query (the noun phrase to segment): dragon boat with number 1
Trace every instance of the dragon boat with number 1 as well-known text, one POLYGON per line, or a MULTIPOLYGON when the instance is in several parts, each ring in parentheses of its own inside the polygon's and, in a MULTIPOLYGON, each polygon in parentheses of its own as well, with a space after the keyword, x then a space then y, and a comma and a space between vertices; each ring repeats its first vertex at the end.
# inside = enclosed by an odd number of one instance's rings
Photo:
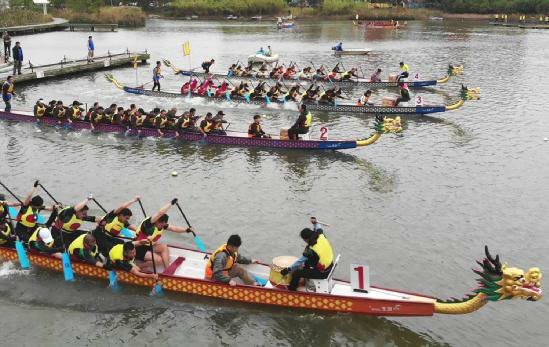
MULTIPOLYGON (((310 82, 319 83, 341 87, 364 87, 370 89, 397 88, 399 83, 395 81, 388 81, 372 82, 366 78, 359 78, 348 80, 338 81, 327 79, 304 78, 294 77, 296 78, 283 79, 283 81, 292 82, 308 83, 310 82)), ((271 81, 275 82, 279 80, 278 78, 265 77, 259 76, 231 76, 226 73, 208 73, 178 69, 169 60, 163 59, 165 65, 173 70, 176 75, 187 76, 194 76, 203 78, 208 77, 216 79, 225 79, 232 78, 242 80, 252 80, 271 81)), ((447 75, 441 79, 431 80, 410 80, 407 82, 410 88, 415 88, 430 87, 446 83, 454 76, 460 76, 463 72, 463 65, 449 65, 447 75)))
MULTIPOLYGON (((340 103, 342 104, 325 104, 314 102, 304 102, 308 109, 312 111, 353 113, 358 114, 427 114, 444 112, 454 110, 463 106, 466 100, 476 100, 480 98, 480 92, 479 88, 471 89, 462 86, 460 94, 460 100, 448 105, 408 106, 371 106, 367 105, 361 106, 354 104, 340 103)), ((111 75, 105 75, 108 80, 119 89, 127 93, 155 97, 180 98, 184 100, 191 98, 200 98, 206 100, 217 102, 227 102, 239 104, 248 104, 268 107, 277 105, 281 106, 289 103, 293 103, 297 106, 300 103, 282 101, 272 101, 265 97, 258 99, 247 98, 245 97, 232 98, 228 92, 223 96, 215 96, 199 95, 195 93, 191 93, 183 94, 175 92, 154 91, 138 87, 130 87, 121 83, 111 75)))
POLYGON ((85 129, 100 132, 124 134, 128 136, 172 138, 176 140, 230 146, 238 146, 282 149, 305 150, 335 150, 348 149, 367 146, 376 142, 383 133, 396 133, 402 131, 400 118, 391 119, 380 116, 375 119, 374 133, 365 139, 353 140, 311 140, 305 139, 297 140, 281 139, 278 135, 271 138, 249 138, 247 133, 227 131, 225 135, 209 135, 205 137, 199 132, 176 132, 175 130, 163 129, 161 134, 158 129, 152 128, 130 129, 126 126, 109 124, 100 124, 93 126, 90 122, 78 121, 60 123, 56 118, 44 117, 37 119, 32 113, 15 111, 9 112, 0 111, 0 119, 11 121, 32 122, 37 124, 64 128, 74 130, 81 130, 85 129))
MULTIPOLYGON (((279 306, 292 308, 382 316, 431 316, 435 314, 464 314, 473 312, 481 308, 490 301, 495 302, 510 299, 523 299, 536 302, 542 298, 541 280, 542 276, 539 268, 530 268, 527 272, 501 263, 497 255, 494 259, 485 247, 486 257, 482 262, 478 262, 481 268, 473 271, 481 277, 477 280, 479 286, 465 298, 445 301, 430 296, 375 286, 363 285, 364 281, 354 284, 332 277, 340 256, 334 260, 334 265, 327 279, 323 280, 308 280, 305 285, 293 292, 279 286, 271 277, 275 267, 265 264, 257 264, 243 265, 254 277, 264 279, 269 278, 264 287, 244 285, 239 279, 236 287, 204 278, 207 259, 206 253, 169 244, 170 256, 170 265, 165 269, 159 265, 159 278, 164 289, 172 292, 197 295, 259 305, 279 306)), ((76 257, 70 261, 76 278, 80 276, 100 279, 108 283, 109 271, 80 261, 76 257)), ((62 260, 54 257, 29 250, 28 257, 32 266, 59 272, 63 272, 62 260)), ((154 280, 141 278, 120 270, 116 270, 118 282, 139 286, 153 287, 154 280)), ((18 258, 16 249, 0 246, 0 259, 16 262, 18 258)), ((351 278, 358 267, 351 266, 351 278)))

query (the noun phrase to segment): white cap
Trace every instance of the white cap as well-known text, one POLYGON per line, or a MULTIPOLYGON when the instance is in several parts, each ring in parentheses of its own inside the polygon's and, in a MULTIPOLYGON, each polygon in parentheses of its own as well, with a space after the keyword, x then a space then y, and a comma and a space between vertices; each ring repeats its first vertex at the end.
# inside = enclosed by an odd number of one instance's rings
POLYGON ((44 243, 48 244, 54 241, 53 236, 52 238, 51 231, 47 228, 44 227, 40 229, 39 234, 40 239, 43 240, 44 243))

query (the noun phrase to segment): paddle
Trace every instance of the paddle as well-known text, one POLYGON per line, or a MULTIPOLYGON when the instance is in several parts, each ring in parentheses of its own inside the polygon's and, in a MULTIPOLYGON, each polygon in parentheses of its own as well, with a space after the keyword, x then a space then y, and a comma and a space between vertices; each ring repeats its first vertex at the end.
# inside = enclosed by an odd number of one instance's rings
MULTIPOLYGON (((151 293, 151 296, 158 295, 163 295, 162 287, 161 286, 159 281, 155 281, 155 285, 154 283, 151 293)), ((157 274, 155 260, 155 256, 151 240, 149 240, 149 243, 152 261, 153 267, 153 272, 156 276, 157 274)), ((142 203, 140 199, 138 199, 138 202, 142 211, 144 217, 147 218, 147 216, 142 203)))
MULTIPOLYGON (((15 230, 12 230, 14 233, 16 237, 16 241, 15 243, 19 261, 22 268, 25 269, 30 269, 30 262, 28 258, 22 242, 20 240, 18 236, 15 232, 15 230)), ((1 182, 0 181, 0 185, 7 191, 22 205, 23 205, 22 201, 10 190, 1 182)), ((11 224, 12 222, 11 216, 9 210, 8 211, 8 217, 10 221, 11 224)))
MULTIPOLYGON (((203 243, 199 236, 193 231, 191 230, 192 235, 193 233, 195 244, 196 242, 197 246, 201 252, 206 252, 206 248, 203 243)), ((189 228, 191 228, 191 226, 185 214, 181 208, 178 202, 176 202, 176 206, 177 206, 179 210, 186 222, 189 228)))
MULTIPOLYGON (((66 246, 64 241, 63 232, 64 231, 60 230, 61 241, 63 248, 62 259, 62 263, 65 281, 74 281, 74 275, 72 269, 69 255, 66 249, 66 246)), ((37 183, 46 193, 57 205, 61 205, 47 190, 41 183, 37 183)))

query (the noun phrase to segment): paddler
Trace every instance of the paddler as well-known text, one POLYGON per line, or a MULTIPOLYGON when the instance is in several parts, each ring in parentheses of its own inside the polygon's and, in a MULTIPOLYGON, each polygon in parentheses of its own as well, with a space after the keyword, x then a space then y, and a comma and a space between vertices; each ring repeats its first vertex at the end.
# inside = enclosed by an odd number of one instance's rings
POLYGON ((381 75, 382 71, 379 67, 370 77, 370 82, 377 83, 381 82, 381 75))
POLYGON ((357 71, 358 73, 358 69, 355 67, 354 66, 351 70, 344 72, 341 76, 340 81, 349 80, 354 77, 354 78, 358 78, 359 77, 357 71))
POLYGON ((134 198, 124 203, 108 213, 101 219, 97 228, 93 232, 93 234, 96 239, 99 249, 104 256, 108 256, 109 249, 111 249, 113 245, 121 243, 121 239, 117 239, 120 235, 122 229, 126 228, 135 232, 136 227, 130 224, 130 220, 132 216, 132 211, 128 208, 139 200, 141 198, 137 196, 134 198))
POLYGON ((41 97, 36 103, 34 107, 33 113, 34 115, 37 119, 42 119, 40 118, 44 117, 46 110, 46 106, 43 102, 43 100, 41 97))
POLYGON ((87 205, 94 197, 90 194, 88 197, 79 203, 73 206, 68 206, 59 211, 57 218, 52 227, 53 234, 58 234, 63 233, 63 240, 66 247, 70 245, 72 241, 81 235, 87 232, 80 230, 84 222, 98 223, 101 221, 101 217, 92 216, 88 216, 89 207, 87 205))
POLYGON ((63 104, 62 100, 58 100, 56 105, 54 109, 53 110, 53 115, 57 120, 59 124, 68 120, 67 113, 67 109, 63 104))
POLYGON ((205 278, 230 285, 231 286, 236 286, 237 282, 232 278, 240 278, 245 284, 250 285, 258 286, 257 282, 252 278, 246 269, 239 264, 247 264, 256 263, 256 261, 245 257, 238 253, 239 248, 242 243, 242 241, 239 235, 231 235, 228 240, 227 243, 221 246, 211 254, 205 268, 205 278))
POLYGON ((72 241, 68 247, 68 251, 69 255, 75 256, 80 260, 91 265, 92 265, 109 270, 111 269, 101 258, 95 237, 92 234, 86 233, 79 236, 73 241, 72 241))
POLYGON ((156 90, 154 89, 157 88, 160 93, 160 79, 164 77, 163 76, 161 73, 161 62, 157 60, 155 68, 153 68, 153 78, 152 76, 153 84, 152 91, 156 90))
POLYGON ((281 273, 284 276, 291 273, 292 277, 288 290, 293 291, 297 290, 299 283, 302 278, 311 279, 326 279, 331 271, 333 264, 333 251, 329 242, 320 228, 315 231, 306 228, 301 231, 300 236, 307 244, 302 256, 293 264, 289 267, 282 270, 281 273))
POLYGON ((204 71, 204 73, 209 73, 210 67, 216 62, 214 61, 216 60, 212 59, 208 61, 204 61, 201 65, 201 66, 204 71))
POLYGON ((208 112, 205 117, 201 122, 199 127, 199 131, 205 136, 209 135, 211 132, 213 128, 214 124, 212 118, 212 113, 208 112))
POLYGON ((116 112, 112 117, 111 122, 112 125, 123 125, 126 115, 125 111, 123 107, 117 107, 116 112))
POLYGON ((300 94, 300 85, 298 84, 294 84, 296 85, 292 86, 285 97, 285 101, 291 101, 295 102, 299 101, 297 99, 300 94))
MULTIPOLYGON (((147 240, 152 242, 155 261, 157 264, 161 262, 166 270, 168 267, 170 262, 169 249, 167 245, 158 243, 164 231, 168 231, 176 233, 189 233, 194 231, 194 228, 181 227, 168 224, 169 217, 167 213, 171 207, 177 203, 177 199, 175 198, 150 217, 145 218, 139 225, 136 232, 136 238, 138 241, 147 240)), ((146 243, 145 245, 136 246, 136 255, 134 258, 145 263, 139 267, 144 268, 152 268, 152 255, 150 251, 150 244, 146 243)))
POLYGON ((44 117, 53 118, 53 111, 55 107, 57 101, 55 100, 51 100, 46 107, 45 114, 44 112, 44 117))
POLYGON ((17 221, 15 231, 20 240, 26 242, 36 230, 38 226, 37 221, 37 217, 41 210, 53 211, 52 207, 47 208, 43 206, 44 202, 41 196, 35 195, 40 181, 35 181, 33 188, 27 195, 23 201, 16 219, 17 221))
POLYGON ((3 219, 0 218, 0 246, 13 248, 15 244, 14 243, 16 239, 16 238, 13 232, 13 227, 11 223, 7 220, 3 219))
POLYGON ((158 279, 158 274, 148 273, 143 272, 140 267, 134 264, 136 253, 135 245, 144 245, 148 243, 148 240, 143 240, 139 241, 130 241, 114 245, 108 252, 108 256, 109 266, 125 271, 129 272, 134 275, 143 278, 147 278, 154 279, 156 282, 158 279))
POLYGON ((398 76, 397 81, 399 81, 404 78, 408 78, 409 76, 409 66, 403 62, 399 62, 400 72, 398 76))
POLYGON ((222 81, 216 88, 215 95, 215 97, 220 97, 226 94, 226 93, 228 89, 228 84, 226 81, 222 81))
POLYGON ((265 86, 266 82, 262 81, 264 82, 259 82, 258 84, 250 94, 250 98, 255 99, 260 99, 264 98, 265 93, 265 86))
POLYGON ((57 258, 61 259, 61 254, 64 250, 61 243, 58 244, 52 234, 50 227, 53 222, 57 216, 57 210, 55 206, 48 220, 44 226, 39 226, 33 233, 30 237, 28 241, 29 248, 45 254, 51 255, 57 258))
POLYGON ((271 136, 266 134, 263 130, 261 126, 261 123, 262 119, 260 115, 254 115, 253 119, 253 123, 250 124, 248 128, 248 137, 253 138, 271 138, 271 136))
POLYGON ((290 140, 299 140, 299 134, 308 134, 309 130, 312 123, 312 113, 308 112, 305 104, 301 104, 299 110, 300 114, 297 120, 294 124, 288 131, 288 135, 290 140))
POLYGON ((364 95, 360 97, 357 103, 358 106, 370 106, 374 104, 368 100, 371 98, 372 91, 371 90, 367 90, 364 94, 364 95))
POLYGON ((84 105, 75 99, 72 104, 70 108, 68 108, 67 113, 68 118, 72 121, 76 121, 81 120, 83 109, 79 106, 84 105))
POLYGON ((223 111, 218 111, 215 117, 212 118, 212 122, 214 123, 211 133, 217 135, 226 135, 226 131, 222 125, 227 123, 227 121, 223 119, 225 115, 223 111))
POLYGON ((404 82, 399 82, 400 94, 400 96, 396 99, 395 106, 395 107, 399 105, 401 101, 402 102, 406 102, 410 101, 411 98, 409 92, 408 84, 404 82))
POLYGON ((156 128, 158 133, 160 136, 164 136, 164 130, 166 130, 167 129, 169 124, 168 123, 167 113, 165 110, 161 110, 159 114, 155 116, 153 123, 154 128, 156 128))

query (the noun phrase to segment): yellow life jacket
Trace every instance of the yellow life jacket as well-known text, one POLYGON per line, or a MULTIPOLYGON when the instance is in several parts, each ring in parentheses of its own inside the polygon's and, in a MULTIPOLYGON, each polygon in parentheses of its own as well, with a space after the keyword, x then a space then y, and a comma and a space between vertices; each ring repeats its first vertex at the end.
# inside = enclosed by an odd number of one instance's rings
POLYGON ((14 85, 12 83, 8 83, 9 86, 7 90, 8 93, 13 93, 14 89, 14 85))
POLYGON ((39 117, 43 117, 45 113, 46 108, 45 106, 41 106, 37 105, 36 116, 39 117))
POLYGON ((31 206, 28 206, 26 211, 24 212, 20 212, 20 213, 17 218, 17 221, 27 228, 32 228, 36 226, 36 214, 34 210, 33 210, 31 206))
POLYGON ((112 262, 121 261, 127 261, 131 263, 133 263, 133 259, 128 258, 124 257, 123 248, 124 244, 118 244, 111 248, 109 252, 109 258, 112 262))
POLYGON ((333 263, 333 251, 331 246, 329 242, 323 234, 320 234, 315 245, 308 247, 312 250, 318 255, 319 259, 318 263, 316 266, 317 270, 324 271, 333 263))
POLYGON ((212 130, 213 126, 213 122, 211 121, 206 120, 207 124, 203 129, 203 130, 205 133, 209 133, 212 130))
MULTIPOLYGON (((79 249, 85 249, 84 243, 84 239, 86 235, 87 234, 82 234, 84 235, 81 235, 73 241, 70 245, 68 250, 69 254, 76 255, 75 251, 79 249)), ((96 256, 98 252, 98 248, 97 243, 94 248, 95 249, 90 250, 90 254, 94 257, 96 256)))
POLYGON ((312 115, 309 111, 306 116, 305 127, 309 128, 311 126, 312 122, 312 115))
POLYGON ((145 232, 142 228, 143 223, 148 220, 150 221, 151 216, 142 221, 139 225, 136 232, 137 238, 137 240, 143 240, 148 238, 151 237, 153 242, 157 242, 159 240, 163 233, 164 229, 158 229, 155 224, 151 222, 151 223, 153 227, 153 231, 150 235, 145 232))
POLYGON ((81 109, 78 107, 74 107, 73 105, 72 110, 71 119, 79 119, 81 115, 81 109))
POLYGON ((104 230, 110 235, 114 237, 118 236, 120 234, 121 230, 125 228, 125 224, 120 221, 116 215, 111 222, 106 222, 108 223, 104 226, 104 230))
POLYGON ((406 72, 409 71, 409 66, 406 64, 404 64, 404 65, 400 67, 400 69, 402 72, 406 72))
MULTIPOLYGON (((41 228, 37 228, 31 236, 28 241, 29 241, 29 243, 33 241, 35 242, 40 241, 44 241, 40 238, 39 234, 39 230, 40 232, 41 228)), ((50 243, 44 243, 46 246, 51 248, 54 244, 55 241, 51 241, 50 243)))
POLYGON ((61 108, 57 110, 57 118, 61 118, 60 119, 65 117, 66 113, 66 109, 63 107, 61 107, 61 108))
MULTIPOLYGON (((68 233, 71 233, 77 230, 82 226, 83 222, 84 221, 76 217, 76 213, 73 213, 70 218, 68 222, 64 222, 58 217, 55 222, 55 227, 64 231, 68 233)), ((59 216, 60 215, 65 211, 69 209, 71 207, 67 207, 59 212, 59 216)))
POLYGON ((213 262, 216 256, 220 253, 225 252, 229 256, 223 272, 225 276, 228 276, 229 272, 235 264, 239 254, 236 253, 232 255, 230 253, 226 248, 228 244, 224 244, 212 253, 206 265, 205 274, 205 278, 209 279, 213 279, 213 262))
POLYGON ((189 118, 184 118, 184 120, 181 127, 183 128, 187 128, 191 126, 191 120, 193 119, 189 118))
POLYGON ((7 238, 9 238, 9 234, 11 233, 11 228, 9 224, 10 223, 4 222, 4 231, 0 231, 1 234, 7 239, 1 238, 0 239, 0 245, 4 244, 8 242, 7 238))

